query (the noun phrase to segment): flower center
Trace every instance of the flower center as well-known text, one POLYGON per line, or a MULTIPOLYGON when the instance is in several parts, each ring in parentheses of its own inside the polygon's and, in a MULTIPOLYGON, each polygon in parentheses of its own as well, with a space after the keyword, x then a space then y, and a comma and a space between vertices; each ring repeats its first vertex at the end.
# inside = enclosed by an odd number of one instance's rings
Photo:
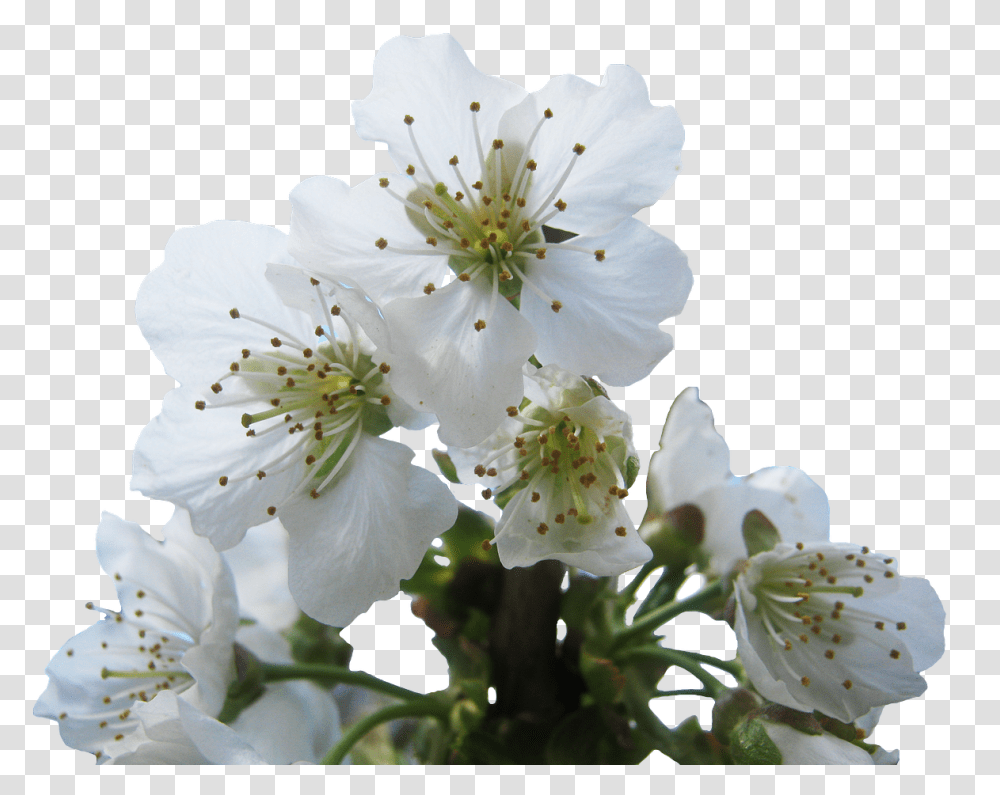
MULTIPOLYGON (((506 489, 511 493, 525 489, 529 490, 531 503, 545 502, 542 513, 549 520, 538 524, 537 533, 545 535, 551 527, 565 524, 568 517, 573 517, 581 525, 591 524, 596 515, 608 515, 614 499, 623 499, 628 495, 622 473, 627 445, 618 437, 605 438, 594 430, 573 421, 569 416, 553 413, 536 406, 530 416, 519 414, 514 407, 508 407, 508 414, 517 418, 530 429, 499 450, 475 469, 477 476, 496 476, 496 469, 489 465, 503 458, 505 467, 521 467, 520 476, 506 489)), ((616 534, 625 536, 625 527, 617 527, 616 534)), ((487 498, 493 494, 488 490, 484 494, 487 498)))
MULTIPOLYGON (((484 152, 477 119, 480 104, 474 101, 470 107, 479 163, 472 165, 481 177, 470 185, 464 176, 457 156, 450 157, 447 165, 452 169, 451 185, 437 178, 421 152, 413 130, 414 118, 408 115, 403 118, 422 171, 410 164, 405 171, 412 179, 412 185, 405 196, 392 191, 389 178, 380 178, 380 186, 406 206, 411 223, 425 235, 426 249, 404 249, 392 246, 384 236, 374 243, 379 249, 397 253, 447 256, 451 268, 462 282, 472 282, 482 276, 490 281, 494 306, 498 294, 517 304, 522 287, 532 290, 557 313, 564 304, 547 294, 530 277, 535 268, 540 268, 548 249, 584 251, 603 261, 606 252, 585 249, 564 243, 544 243, 543 226, 569 206, 559 196, 578 158, 586 150, 582 144, 576 144, 561 176, 547 198, 532 212, 528 207, 534 172, 540 167, 528 154, 545 121, 554 115, 547 109, 524 145, 495 138, 490 149, 484 152)), ((488 317, 477 320, 475 328, 480 331, 490 322, 488 317)), ((423 292, 430 294, 438 286, 428 283, 423 292)))
MULTIPOLYGON (((314 334, 320 339, 311 346, 287 331, 233 309, 230 317, 263 326, 277 333, 270 341, 270 350, 243 349, 239 359, 231 364, 228 372, 210 387, 214 393, 232 392, 217 403, 196 402, 195 409, 245 405, 253 410, 243 414, 241 421, 251 445, 269 434, 286 433, 295 440, 266 463, 240 473, 220 475, 218 482, 223 487, 242 481, 257 481, 304 465, 304 471, 285 501, 305 492, 316 499, 343 468, 363 432, 380 435, 392 427, 386 407, 392 402, 384 376, 390 369, 387 363, 376 364, 357 344, 358 330, 345 314, 341 338, 330 321, 316 326, 314 334)), ((328 307, 319 283, 313 279, 325 318, 341 316, 340 306, 328 307)), ((267 514, 274 516, 280 505, 268 506, 267 514)))

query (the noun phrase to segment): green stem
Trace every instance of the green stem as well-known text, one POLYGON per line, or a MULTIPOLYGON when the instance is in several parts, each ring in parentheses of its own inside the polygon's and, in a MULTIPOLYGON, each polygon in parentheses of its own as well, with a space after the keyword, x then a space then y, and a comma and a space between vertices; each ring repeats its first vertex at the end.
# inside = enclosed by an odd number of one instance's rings
POLYGON ((653 560, 652 560, 643 565, 643 566, 628 585, 619 593, 619 607, 623 612, 634 601, 636 592, 649 575, 661 565, 653 560))
POLYGON ((649 706, 646 693, 642 691, 635 677, 629 677, 625 690, 624 696, 625 704, 638 729, 644 733, 653 743, 655 748, 675 761, 678 761, 679 750, 675 733, 663 724, 653 710, 649 706))
POLYGON ((676 650, 659 647, 643 647, 627 650, 620 655, 619 660, 623 662, 645 658, 682 668, 696 677, 704 686, 711 696, 715 698, 728 688, 719 680, 704 669, 697 661, 690 658, 687 653, 676 650))
POLYGON ((697 689, 683 689, 668 691, 656 690, 653 695, 654 698, 669 697, 684 695, 692 695, 708 697, 711 695, 709 691, 703 688, 697 689))
POLYGON ((736 659, 730 660, 721 660, 712 656, 684 650, 674 650, 678 653, 686 655, 695 660, 731 674, 735 678, 740 680, 744 673, 742 666, 736 659))
POLYGON ((323 759, 320 764, 325 765, 337 765, 341 763, 353 746, 372 729, 383 723, 402 718, 430 716, 445 719, 445 708, 440 704, 425 697, 419 699, 386 707, 362 718, 348 729, 323 759))
POLYGON ((723 583, 720 579, 688 598, 658 607, 639 619, 633 621, 632 625, 626 628, 618 634, 611 646, 612 651, 622 646, 626 640, 654 630, 679 615, 686 612, 700 609, 723 593, 723 583))
POLYGON ((306 679, 330 685, 343 683, 358 686, 411 702, 425 697, 421 694, 382 680, 368 673, 350 670, 342 667, 324 664, 301 663, 288 665, 280 665, 261 662, 260 664, 265 682, 306 679))

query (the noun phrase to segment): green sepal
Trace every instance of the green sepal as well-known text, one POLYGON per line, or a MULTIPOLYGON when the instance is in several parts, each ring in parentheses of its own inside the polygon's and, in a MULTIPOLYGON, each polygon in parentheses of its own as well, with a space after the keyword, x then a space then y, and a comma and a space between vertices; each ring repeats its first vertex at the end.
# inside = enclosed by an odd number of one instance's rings
POLYGON ((299 663, 320 663, 348 667, 354 648, 340 636, 340 629, 325 625, 302 612, 297 621, 284 634, 289 642, 292 659, 299 663))
POLYGON ((743 688, 733 688, 721 693, 716 699, 712 711, 712 733, 722 744, 729 744, 732 730, 760 705, 760 699, 752 692, 743 688))
POLYGON ((442 475, 450 482, 456 484, 462 484, 458 475, 457 470, 449 454, 444 450, 432 449, 432 456, 442 475))
POLYGON ((632 487, 640 471, 641 466, 640 459, 636 456, 629 456, 626 461, 624 474, 625 482, 625 488, 628 489, 632 487))
POLYGON ((730 738, 729 750, 734 762, 738 764, 761 765, 780 765, 784 761, 781 752, 768 735, 761 720, 755 718, 751 718, 739 724, 733 731, 730 738))
POLYGON ((760 553, 772 550, 781 539, 780 534, 774 524, 759 510, 753 509, 745 515, 742 526, 743 538, 750 557, 760 553))
POLYGON ((233 722, 243 710, 250 706, 265 693, 265 689, 263 673, 259 661, 250 651, 240 644, 234 643, 234 653, 236 672, 236 679, 230 683, 222 709, 217 718, 220 722, 228 724, 233 722))

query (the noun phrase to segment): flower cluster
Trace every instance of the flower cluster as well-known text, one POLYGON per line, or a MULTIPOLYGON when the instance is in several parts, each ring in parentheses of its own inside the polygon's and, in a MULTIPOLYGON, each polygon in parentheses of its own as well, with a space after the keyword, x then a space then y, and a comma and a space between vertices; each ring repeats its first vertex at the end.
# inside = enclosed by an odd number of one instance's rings
POLYGON ((921 673, 943 654, 943 608, 926 580, 898 577, 895 559, 830 539, 829 503, 822 489, 801 471, 783 466, 736 478, 710 412, 692 388, 677 397, 650 465, 647 515, 637 530, 624 503, 640 469, 630 419, 607 394, 646 377, 674 346, 658 324, 682 311, 694 278, 679 247, 632 216, 658 200, 676 179, 684 133, 674 108, 652 106, 643 78, 627 66, 610 67, 600 86, 566 75, 533 92, 476 71, 455 39, 444 35, 388 41, 375 59, 372 94, 353 108, 359 136, 385 142, 399 173, 380 173, 353 188, 326 176, 308 179, 291 191, 291 232, 228 220, 177 231, 136 297, 137 323, 168 374, 179 382, 135 444, 132 489, 177 506, 160 543, 136 526, 105 514, 97 533, 97 556, 115 580, 121 608, 68 642, 53 659, 36 714, 57 720, 65 742, 113 763, 339 763, 347 757, 399 762, 395 746, 373 751, 361 742, 374 726, 400 718, 425 718, 417 752, 424 761, 637 762, 656 747, 681 762, 833 761, 891 763, 896 757, 862 743, 885 705, 923 692, 921 673), (350 646, 336 633, 401 588, 416 597, 412 610, 434 630, 452 668, 452 686, 428 697, 349 669, 350 646), (694 674, 717 705, 714 729, 663 727, 648 707, 656 682, 671 665, 694 674), (727 618, 740 651, 734 662, 663 647, 652 631, 687 609, 727 618), (448 452, 434 451, 443 476, 478 483, 503 512, 497 523, 460 505, 443 479, 413 462, 415 451, 385 435, 435 424, 448 452), (348 684, 400 701, 359 718, 343 731, 330 687, 348 684), (698 595, 680 600, 678 588, 697 569, 709 583, 698 595), (702 666, 719 666, 736 677, 740 687, 728 689, 702 666), (647 576, 663 571, 634 615, 630 610, 647 576), (637 576, 619 592, 616 576, 641 566, 637 576), (556 653, 556 622, 569 628, 556 653))

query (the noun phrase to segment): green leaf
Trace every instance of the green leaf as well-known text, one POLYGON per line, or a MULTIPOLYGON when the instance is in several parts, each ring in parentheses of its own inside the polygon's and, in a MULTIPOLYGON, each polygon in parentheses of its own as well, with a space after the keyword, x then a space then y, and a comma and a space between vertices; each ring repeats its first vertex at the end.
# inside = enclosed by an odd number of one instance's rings
POLYGON ((519 479, 494 496, 494 501, 499 508, 503 510, 513 497, 520 491, 527 487, 529 481, 519 479))
POLYGON ((347 667, 353 652, 352 646, 340 636, 340 629, 328 626, 302 613, 299 618, 285 634, 288 641, 293 659, 300 663, 324 663, 347 667))
POLYGON ((743 536, 748 552, 751 557, 757 554, 771 550, 782 539, 777 529, 763 513, 755 509, 748 512, 744 518, 742 529, 743 536))
POLYGON ((437 464, 441 473, 450 483, 461 484, 455 465, 447 452, 442 450, 432 449, 432 456, 437 464))

